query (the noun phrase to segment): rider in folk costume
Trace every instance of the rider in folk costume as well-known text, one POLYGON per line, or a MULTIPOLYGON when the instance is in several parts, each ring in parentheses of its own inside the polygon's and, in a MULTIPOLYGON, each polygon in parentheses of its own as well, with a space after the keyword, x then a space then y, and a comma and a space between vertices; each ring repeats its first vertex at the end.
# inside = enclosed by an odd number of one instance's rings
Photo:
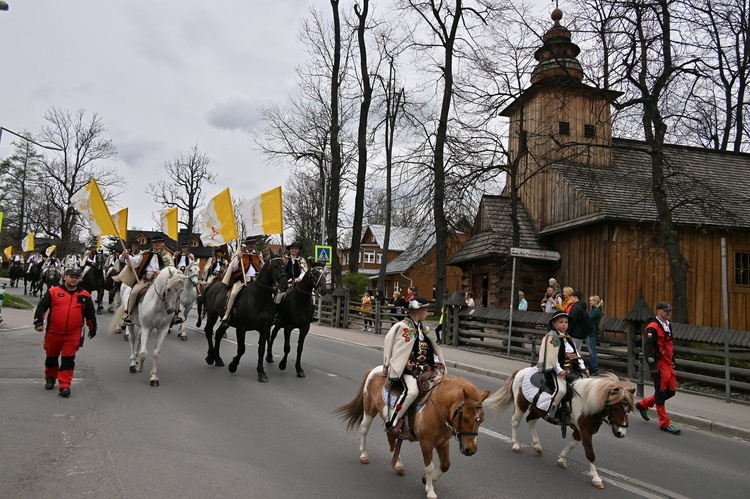
POLYGON ((83 279, 91 267, 94 266, 98 257, 97 246, 96 244, 91 244, 88 250, 84 253, 83 258, 83 266, 81 274, 81 279, 83 279))
POLYGON ((554 314, 550 321, 552 328, 543 339, 540 348, 538 369, 544 373, 546 382, 550 388, 554 390, 552 394, 552 401, 545 417, 546 420, 553 423, 557 422, 555 415, 567 393, 567 385, 566 376, 576 362, 582 373, 589 374, 579 353, 576 349, 571 337, 567 335, 569 316, 566 312, 561 311, 554 314))
POLYGON ((412 403, 416 400, 419 392, 417 378, 421 373, 435 368, 437 364, 441 364, 440 368, 444 370, 445 362, 442 351, 436 340, 428 336, 430 331, 427 325, 423 324, 428 314, 429 303, 422 297, 417 297, 408 304, 409 316, 392 326, 385 338, 384 349, 384 374, 392 383, 401 380, 404 389, 395 406, 395 411, 385 424, 385 429, 389 434, 402 438, 408 438, 401 430, 404 422, 404 417, 412 403))
POLYGON ((27 264, 26 273, 30 272, 32 266, 41 263, 44 259, 39 250, 35 248, 33 252, 27 260, 27 264))
POLYGON ((123 252, 121 259, 122 263, 127 263, 128 259, 132 267, 127 264, 119 274, 120 281, 133 288, 128 297, 123 296, 123 301, 127 306, 124 322, 127 326, 132 324, 131 312, 134 308, 138 296, 140 291, 151 283, 162 269, 169 266, 173 266, 171 254, 164 246, 164 237, 159 234, 155 234, 151 239, 152 246, 150 250, 145 251, 135 256, 130 255, 128 251, 123 252), (136 274, 139 278, 136 284, 136 274), (134 275, 132 269, 137 270, 134 275))
POLYGON ((221 320, 221 327, 225 328, 229 326, 228 322, 236 297, 246 282, 254 280, 256 275, 260 270, 264 263, 262 256, 256 249, 256 239, 252 237, 248 237, 243 241, 244 247, 236 251, 232 259, 232 266, 225 274, 222 281, 228 288, 232 282, 231 291, 228 298, 225 313, 221 320))
POLYGON ((10 263, 20 263, 22 266, 24 263, 24 257, 22 253, 21 252, 17 252, 10 258, 10 263))
POLYGON ((131 256, 135 256, 140 254, 141 252, 140 246, 139 242, 135 239, 133 239, 130 243, 130 250, 128 250, 128 251, 131 256))
MULTIPOLYGON (((296 241, 285 247, 288 252, 285 256, 286 273, 292 286, 300 281, 304 276, 308 269, 307 261, 299 255, 302 245, 296 241)), ((274 325, 280 324, 280 319, 278 313, 279 305, 288 291, 276 293, 274 300, 276 307, 276 313, 274 317, 274 325)))
POLYGON ((173 258, 174 264, 177 269, 183 272, 195 259, 194 255, 189 251, 189 242, 186 240, 181 243, 181 249, 173 254, 173 258))
POLYGON ((225 256, 227 251, 222 247, 217 247, 214 251, 214 256, 208 259, 205 265, 203 278, 205 282, 205 286, 208 287, 220 274, 225 269, 226 269, 229 263, 225 256))
POLYGON ((60 267, 61 263, 59 259, 55 250, 48 256, 45 262, 42 267, 42 273, 46 272, 47 269, 51 267, 56 268, 60 267))

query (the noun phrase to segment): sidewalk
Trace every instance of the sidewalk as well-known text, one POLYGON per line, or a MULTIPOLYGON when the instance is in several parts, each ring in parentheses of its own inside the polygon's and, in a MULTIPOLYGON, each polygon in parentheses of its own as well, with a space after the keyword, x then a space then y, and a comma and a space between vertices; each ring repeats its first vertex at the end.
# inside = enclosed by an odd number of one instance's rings
MULTIPOLYGON (((728 404, 722 399, 687 391, 679 391, 676 395, 667 402, 667 409, 671 419, 676 423, 691 426, 701 430, 750 441, 750 405, 734 401, 728 404)), ((507 377, 515 371, 529 366, 528 362, 491 355, 465 349, 442 346, 448 367, 487 376, 499 380, 481 388, 496 391, 507 377)), ((378 350, 382 350, 385 335, 316 325, 312 323, 309 334, 378 350)), ((33 311, 3 308, 2 313, 3 321, 0 325, 0 334, 11 329, 28 328, 32 326, 33 311)), ((655 411, 650 410, 651 420, 649 424, 657 425, 655 411)), ((646 396, 653 393, 653 387, 647 384, 644 388, 646 396)), ((639 417, 637 410, 630 417, 639 417)))

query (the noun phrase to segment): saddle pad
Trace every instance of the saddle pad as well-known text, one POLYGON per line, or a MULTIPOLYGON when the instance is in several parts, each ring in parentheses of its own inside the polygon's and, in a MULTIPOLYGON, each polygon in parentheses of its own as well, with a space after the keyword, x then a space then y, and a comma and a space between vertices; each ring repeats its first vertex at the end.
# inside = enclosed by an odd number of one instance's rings
MULTIPOLYGON (((389 390, 389 383, 386 383, 382 390, 382 397, 383 401, 391 410, 395 410, 396 403, 401 394, 401 390, 395 391, 389 390)), ((415 413, 420 411, 425 405, 429 397, 426 395, 413 402, 412 408, 415 413)))
MULTIPOLYGON (((537 374, 537 371, 529 370, 524 377, 522 381, 522 392, 525 398, 532 404, 539 391, 539 388, 533 384, 531 379, 533 375, 537 374)), ((540 410, 548 410, 552 398, 550 393, 542 392, 539 396, 536 405, 540 410)))

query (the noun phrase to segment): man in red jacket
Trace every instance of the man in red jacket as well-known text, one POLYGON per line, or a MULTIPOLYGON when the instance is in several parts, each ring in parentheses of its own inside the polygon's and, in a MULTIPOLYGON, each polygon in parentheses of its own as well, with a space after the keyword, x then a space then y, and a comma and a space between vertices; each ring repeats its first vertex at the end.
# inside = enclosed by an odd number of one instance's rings
POLYGON ((56 380, 59 380, 59 396, 69 397, 71 393, 70 388, 74 370, 76 353, 83 342, 82 332, 84 319, 89 329, 88 337, 93 338, 96 334, 97 327, 95 310, 91 295, 79 285, 81 270, 76 267, 65 270, 64 285, 51 287, 41 299, 34 314, 34 325, 36 330, 42 332, 46 314, 49 310, 44 343, 46 353, 45 368, 45 389, 53 390, 56 380), (62 358, 58 365, 58 357, 62 358))
POLYGON ((648 421, 649 417, 646 411, 651 407, 656 407, 660 429, 677 436, 682 432, 674 426, 667 415, 664 402, 675 395, 676 387, 676 377, 674 369, 673 346, 673 339, 670 322, 672 310, 671 305, 666 302, 658 302, 656 309, 656 317, 647 324, 645 331, 646 335, 644 349, 644 353, 651 372, 655 393, 634 405, 644 419, 648 421))

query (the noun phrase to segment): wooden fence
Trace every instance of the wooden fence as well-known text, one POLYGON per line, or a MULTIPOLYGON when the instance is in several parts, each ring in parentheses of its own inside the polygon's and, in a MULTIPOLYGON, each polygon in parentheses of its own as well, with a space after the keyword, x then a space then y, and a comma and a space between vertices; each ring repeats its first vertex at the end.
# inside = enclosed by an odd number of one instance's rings
MULTIPOLYGON (((531 365, 536 365, 539 343, 547 331, 546 327, 551 315, 543 312, 528 312, 514 311, 513 326, 509 328, 509 310, 446 306, 441 338, 443 344, 480 350, 491 354, 527 359, 531 365)), ((727 331, 682 324, 674 324, 676 371, 681 384, 698 383, 722 387, 726 385, 726 361, 729 365, 731 391, 750 392, 750 331, 727 331), (729 342, 729 355, 725 355, 724 338, 729 342)), ((647 323, 606 317, 604 334, 598 338, 597 349, 599 367, 642 382, 650 379, 650 373, 643 360, 643 329, 647 323)), ((404 313, 376 303, 372 303, 372 310, 360 315, 362 303, 349 300, 346 296, 327 297, 323 301, 321 309, 321 324, 352 329, 365 329, 365 320, 372 323, 371 332, 385 335, 394 322, 404 317, 404 313)), ((585 341, 582 354, 588 365, 588 352, 585 341)))

